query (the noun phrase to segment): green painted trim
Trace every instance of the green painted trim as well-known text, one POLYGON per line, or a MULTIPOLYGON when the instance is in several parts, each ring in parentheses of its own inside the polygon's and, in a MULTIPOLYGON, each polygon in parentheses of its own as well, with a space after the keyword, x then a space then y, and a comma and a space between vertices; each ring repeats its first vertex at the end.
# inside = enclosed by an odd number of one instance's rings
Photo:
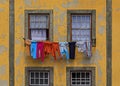
POLYGON ((67 13, 67 40, 70 41, 71 41, 70 38, 70 15, 74 13, 78 13, 81 14, 85 13, 92 14, 92 46, 95 47, 96 45, 96 10, 92 9, 94 10, 68 10, 67 13))
POLYGON ((14 21, 14 0, 9 0, 9 86, 14 86, 14 28, 15 30, 14 21))
POLYGON ((107 62, 106 69, 106 74, 107 84, 106 82, 107 85, 105 86, 112 86, 112 0, 106 0, 106 50, 107 48, 106 53, 106 64, 107 62))
POLYGON ((66 86, 71 86, 70 83, 71 79, 70 81, 71 77, 70 79, 70 72, 76 70, 90 70, 92 73, 92 85, 90 86, 96 86, 95 83, 96 85, 95 75, 96 77, 95 68, 96 67, 67 67, 66 70, 66 86))
POLYGON ((29 72, 32 71, 49 71, 50 75, 50 85, 48 86, 54 86, 54 72, 53 67, 25 67, 25 78, 26 82, 25 80, 25 86, 29 86, 29 72))
POLYGON ((53 10, 25 10, 25 29, 24 34, 26 39, 28 39, 28 15, 32 13, 48 13, 50 16, 50 26, 49 30, 50 28, 49 33, 50 41, 53 41, 53 10))

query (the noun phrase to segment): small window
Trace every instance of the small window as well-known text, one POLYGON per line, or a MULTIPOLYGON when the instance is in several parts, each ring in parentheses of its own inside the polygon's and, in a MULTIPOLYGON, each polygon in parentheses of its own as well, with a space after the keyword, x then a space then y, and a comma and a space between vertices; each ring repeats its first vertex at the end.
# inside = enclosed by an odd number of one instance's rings
POLYGON ((72 35, 71 36, 72 41, 91 41, 91 15, 87 14, 89 15, 79 15, 81 14, 75 15, 74 14, 72 15, 71 16, 72 21, 71 26, 72 30, 71 31, 72 35))
POLYGON ((95 68, 93 67, 67 67, 66 69, 67 73, 66 78, 67 76, 67 86, 95 86, 95 68))
POLYGON ((48 36, 49 32, 49 15, 47 14, 30 14, 29 17, 30 18, 29 21, 29 35, 31 40, 49 40, 49 34, 48 36))
POLYGON ((25 86, 53 86, 53 68, 51 67, 26 67, 26 78, 25 76, 26 79, 25 86))
POLYGON ((30 80, 29 78, 30 86, 50 86, 49 83, 49 72, 47 71, 30 71, 30 76, 29 74, 30 80))
POLYGON ((91 71, 71 71, 71 86, 92 86, 91 83, 91 79, 92 81, 91 76, 91 71))

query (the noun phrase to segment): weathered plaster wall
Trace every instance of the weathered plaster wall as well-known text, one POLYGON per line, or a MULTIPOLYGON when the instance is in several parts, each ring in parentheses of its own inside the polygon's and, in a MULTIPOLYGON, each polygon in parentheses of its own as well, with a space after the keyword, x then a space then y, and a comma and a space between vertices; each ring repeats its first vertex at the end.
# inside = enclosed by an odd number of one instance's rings
POLYGON ((112 54, 113 52, 112 59, 112 78, 113 84, 111 85, 115 86, 119 86, 120 84, 120 61, 119 63, 120 57, 120 45, 119 47, 120 41, 120 1, 118 0, 114 0, 112 1, 113 3, 112 8, 113 8, 112 12, 113 10, 112 17, 112 23, 113 21, 112 26, 112 45, 113 43, 112 48, 112 54))
POLYGON ((0 0, 0 86, 9 86, 9 21, 8 23, 9 19, 9 1, 7 0, 0 0))
POLYGON ((30 66, 45 67, 49 66, 54 68, 54 86, 66 86, 66 67, 70 66, 75 67, 86 67, 84 66, 90 67, 88 66, 96 67, 96 86, 105 86, 106 84, 106 29, 106 0, 16 0, 15 3, 15 86, 24 86, 25 84, 25 67, 30 66), (41 9, 52 9, 53 11, 53 37, 54 41, 67 41, 67 10, 76 9, 86 9, 84 10, 95 9, 96 11, 96 47, 92 48, 93 54, 92 58, 88 59, 83 57, 83 55, 76 50, 76 59, 71 61, 72 60, 66 61, 65 59, 61 60, 54 61, 52 56, 49 56, 49 57, 45 59, 44 63, 42 63, 39 61, 33 60, 31 57, 27 56, 25 50, 23 36, 24 38, 25 20, 24 22, 25 17, 24 14, 24 10, 38 10, 41 9))

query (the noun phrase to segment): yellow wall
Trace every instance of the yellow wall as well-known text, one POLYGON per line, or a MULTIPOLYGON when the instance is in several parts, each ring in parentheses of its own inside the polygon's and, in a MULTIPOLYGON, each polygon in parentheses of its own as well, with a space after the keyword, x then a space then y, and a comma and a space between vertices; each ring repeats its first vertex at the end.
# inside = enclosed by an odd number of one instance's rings
POLYGON ((9 21, 8 23, 9 19, 9 1, 7 0, 0 0, 0 86, 9 86, 9 57, 8 59, 9 55, 9 21))
POLYGON ((25 84, 25 67, 29 66, 34 67, 32 66, 43 67, 48 67, 46 66, 54 67, 54 86, 66 86, 66 67, 70 66, 75 67, 84 67, 89 66, 96 67, 96 86, 105 86, 106 84, 106 41, 106 9, 106 0, 16 0, 15 3, 15 86, 20 86, 25 84), (86 59, 82 57, 82 54, 78 53, 77 48, 76 51, 76 59, 72 61, 60 60, 54 61, 53 58, 50 57, 45 59, 44 63, 39 62, 41 61, 36 61, 31 58, 32 57, 27 57, 25 51, 24 53, 25 48, 24 46, 24 42, 22 38, 24 37, 24 29, 25 23, 24 18, 25 20, 24 11, 25 10, 39 10, 42 9, 52 9, 53 11, 53 33, 54 41, 67 41, 67 10, 74 9, 84 9, 88 10, 91 9, 95 9, 96 11, 96 39, 97 39, 95 48, 93 48, 93 55, 91 59, 86 59))
POLYGON ((113 25, 112 28, 112 40, 113 38, 112 42, 113 46, 112 44, 112 55, 113 53, 112 58, 112 76, 113 86, 119 86, 120 84, 120 61, 119 63, 120 57, 120 48, 119 43, 120 45, 120 39, 119 41, 120 37, 120 1, 118 0, 113 0, 113 7, 112 5, 113 10, 111 11, 113 11, 112 18, 113 19, 112 22, 113 22, 112 25, 113 25))

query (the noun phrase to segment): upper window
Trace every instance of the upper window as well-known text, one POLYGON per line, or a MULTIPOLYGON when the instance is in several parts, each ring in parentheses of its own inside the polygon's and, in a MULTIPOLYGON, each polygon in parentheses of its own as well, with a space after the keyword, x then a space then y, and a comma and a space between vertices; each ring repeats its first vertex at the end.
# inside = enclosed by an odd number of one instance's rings
POLYGON ((71 15, 72 22, 71 26, 72 30, 71 29, 72 34, 71 37, 72 41, 91 41, 91 15, 87 14, 89 15, 79 15, 81 14, 76 15, 72 14, 74 15, 71 15))
POLYGON ((52 41, 53 39, 53 28, 52 24, 53 26, 52 22, 53 23, 52 19, 53 21, 52 16, 52 10, 25 10, 25 37, 26 39, 37 40, 41 41, 42 39, 42 41, 47 40, 52 41))
POLYGON ((67 30, 68 34, 68 41, 88 41, 92 42, 92 46, 95 46, 96 44, 96 11, 94 10, 68 10, 67 13, 67 20, 68 26, 67 24, 68 32, 67 30))
POLYGON ((32 14, 30 15, 29 16, 30 18, 29 23, 30 21, 29 27, 29 31, 31 41, 32 40, 49 40, 49 34, 48 36, 49 32, 49 14, 32 14))

